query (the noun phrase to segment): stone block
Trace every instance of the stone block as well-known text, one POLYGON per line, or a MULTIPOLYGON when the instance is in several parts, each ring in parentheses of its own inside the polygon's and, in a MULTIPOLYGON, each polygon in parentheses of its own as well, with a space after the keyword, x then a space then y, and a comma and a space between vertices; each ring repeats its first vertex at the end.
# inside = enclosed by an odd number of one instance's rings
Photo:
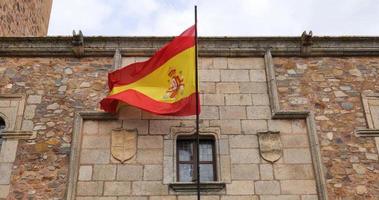
POLYGON ((150 199, 148 200, 176 200, 176 196, 150 196, 150 199))
POLYGON ((4 199, 8 196, 10 188, 10 185, 0 185, 0 198, 4 198, 4 199))
POLYGON ((136 62, 136 57, 122 57, 122 66, 130 65, 131 64, 136 62))
POLYGON ((99 133, 98 132, 98 121, 90 120, 84 120, 83 125, 83 134, 87 134, 91 135, 99 133))
POLYGON ((219 82, 220 80, 220 70, 198 70, 199 77, 199 81, 210 82, 219 82))
POLYGON ((92 196, 88 197, 76 197, 75 200, 117 200, 117 197, 97 197, 92 196))
POLYGON ((118 112, 118 119, 123 120, 138 120, 142 118, 142 114, 141 109, 137 108, 138 107, 128 106, 124 106, 120 108, 118 112))
POLYGON ((82 149, 82 150, 80 158, 80 163, 83 164, 108 164, 110 161, 110 149, 82 149))
POLYGON ((102 120, 104 121, 99 121, 98 125, 99 127, 99 131, 98 133, 102 135, 110 135, 113 129, 118 129, 122 128, 122 121, 120 120, 102 120))
POLYGON ((77 195, 80 196, 97 196, 102 194, 103 190, 103 182, 83 182, 79 181, 77 184, 77 195))
POLYGON ((0 107, 10 107, 11 103, 11 101, 9 100, 4 100, 6 99, 2 100, 4 99, 0 100, 0 107))
POLYGON ((163 149, 141 149, 137 151, 137 161, 142 164, 162 164, 163 160, 163 149))
POLYGON ((221 177, 221 181, 226 182, 230 182, 231 180, 231 167, 230 156, 220 156, 220 164, 221 172, 220 170, 221 177))
POLYGON ((25 131, 29 131, 33 130, 34 126, 34 125, 33 121, 29 120, 23 120, 22 125, 22 126, 21 130, 25 131))
POLYGON ((273 180, 274 176, 273 175, 273 168, 271 164, 260 164, 260 174, 261 180, 273 180))
POLYGON ((256 164, 233 164, 231 170, 232 180, 259 180, 259 174, 258 165, 256 164))
POLYGON ((241 134, 241 124, 240 120, 211 120, 210 122, 210 126, 216 126, 220 127, 221 131, 221 134, 225 135, 232 134, 241 134))
POLYGON ((10 163, 0 163, 0 184, 8 184, 10 183, 10 179, 12 170, 12 164, 10 163))
POLYGON ((27 120, 33 119, 35 115, 35 111, 37 106, 35 105, 27 105, 25 108, 24 115, 24 119, 29 119, 27 120))
POLYGON ((271 109, 267 106, 248 106, 247 109, 247 118, 250 119, 271 119, 271 109))
POLYGON ((232 83, 230 82, 224 83, 221 82, 216 84, 216 92, 220 94, 236 93, 240 93, 239 84, 237 83, 232 83))
POLYGON ((142 180, 143 170, 143 169, 142 165, 130 165, 126 164, 128 165, 119 165, 117 169, 117 180, 133 181, 138 180, 142 180))
POLYGON ((289 165, 283 164, 277 164, 279 165, 274 165, 274 168, 275 178, 278 179, 284 180, 285 179, 289 180, 294 179, 302 179, 300 180, 309 179, 313 179, 313 169, 312 165, 294 164, 289 165), (301 174, 301 176, 298 175, 301 174))
POLYGON ((255 198, 249 195, 250 196, 245 195, 247 196, 240 196, 242 195, 237 196, 233 195, 233 196, 228 195, 226 196, 221 196, 221 200, 258 200, 258 198, 255 198))
POLYGON ((7 140, 3 140, 3 143, 0 150, 0 163, 3 162, 13 163, 15 161, 17 149, 18 144, 18 140, 13 140, 9 139, 7 140))
POLYGON ((207 93, 208 94, 212 93, 216 93, 216 83, 212 82, 200 82, 199 85, 199 90, 201 94, 207 93))
POLYGON ((276 131, 280 131, 281 134, 285 134, 292 133, 292 120, 269 120, 268 123, 269 130, 276 131))
POLYGON ((226 69, 228 64, 227 58, 223 57, 214 57, 213 60, 213 68, 216 69, 226 69))
POLYGON ((164 156, 163 169, 163 182, 164 184, 168 184, 174 182, 174 163, 173 165, 174 160, 172 156, 164 156))
POLYGON ((260 200, 300 200, 300 196, 294 195, 261 195, 260 198, 260 200))
POLYGON ((316 195, 302 195, 301 198, 303 200, 318 200, 318 196, 316 195))
POLYGON ((232 183, 226 185, 226 193, 229 195, 245 195, 254 194, 254 181, 232 181, 232 183))
POLYGON ((144 167, 143 180, 162 180, 163 178, 163 170, 162 165, 145 165, 144 167))
POLYGON ((304 164, 311 163, 311 159, 310 150, 306 148, 297 148, 293 149, 285 149, 283 150, 283 154, 284 162, 287 163, 302 163, 304 164))
POLYGON ((173 156, 174 147, 173 145, 174 141, 169 139, 170 140, 164 140, 164 156, 173 156))
POLYGON ((111 181, 113 182, 105 182, 104 187, 104 195, 109 196, 116 196, 129 195, 131 192, 131 183, 129 182, 117 182, 111 181))
POLYGON ((265 70, 261 69, 263 70, 250 70, 250 80, 253 82, 266 82, 266 75, 265 70))
POLYGON ((204 94, 203 97, 202 105, 225 105, 224 96, 223 94, 204 94))
POLYGON ((249 80, 249 75, 248 70, 221 70, 221 81, 224 82, 248 82, 249 80))
POLYGON ((315 182, 314 180, 281 180, 280 182, 282 193, 283 194, 317 194, 315 182))
POLYGON ((122 197, 118 197, 118 200, 148 200, 148 197, 139 196, 135 196, 129 197, 126 196, 122 197))
POLYGON ((219 119, 219 108, 216 106, 201 106, 200 120, 201 119, 219 119))
POLYGON ((253 103, 252 99, 250 94, 227 94, 229 95, 225 95, 226 105, 252 105, 253 103))
POLYGON ((167 195, 168 193, 168 187, 167 185, 163 185, 161 181, 135 181, 137 182, 133 182, 132 189, 132 194, 137 195, 167 195))
POLYGON ((220 106, 220 119, 235 119, 233 120, 240 119, 246 119, 246 107, 244 106, 220 106))
POLYGON ((30 104, 40 104, 42 100, 42 96, 40 95, 29 95, 27 99, 27 103, 30 104))
POLYGON ((270 105, 269 98, 268 99, 268 94, 264 93, 262 94, 254 94, 252 95, 252 99, 253 105, 259 106, 262 105, 266 106, 270 105))
MULTIPOLYGON (((170 128, 176 126, 194 126, 195 124, 194 120, 149 120, 149 133, 153 135, 166 135, 170 133, 170 128)), ((203 110, 202 113, 204 113, 203 110)))
POLYGON ((213 67, 213 58, 208 57, 205 57, 198 59, 198 65, 199 69, 212 69, 213 67))
POLYGON ((123 128, 130 130, 133 129, 137 129, 138 133, 138 135, 146 135, 148 134, 149 122, 148 120, 123 120, 123 128))
POLYGON ((268 92, 267 83, 263 82, 240 82, 239 85, 241 94, 242 93, 260 94, 268 94, 268 92))
POLYGON ((111 141, 110 140, 110 136, 85 136, 87 135, 83 136, 82 144, 82 148, 85 149, 109 149, 111 141))
POLYGON ((138 139, 138 148, 143 149, 164 148, 163 147, 163 136, 139 136, 138 139))
POLYGON ((81 165, 79 169, 79 173, 78 180, 83 181, 87 181, 92 179, 92 173, 93 171, 92 166, 88 165, 81 165))
POLYGON ((116 176, 116 165, 94 165, 93 172, 93 180, 114 180, 116 176))
POLYGON ((281 135, 281 139, 283 147, 286 148, 303 147, 307 147, 309 146, 308 141, 308 136, 306 135, 281 135))
POLYGON ((278 181, 256 181, 255 184, 255 188, 256 194, 280 194, 280 185, 278 181))
POLYGON ((260 162, 260 158, 259 154, 258 149, 231 149, 231 162, 234 164, 243 164, 258 163, 260 162))
POLYGON ((219 139, 219 152, 217 152, 221 155, 229 155, 229 140, 227 139, 219 139))
POLYGON ((235 136, 230 136, 230 147, 233 148, 258 148, 258 139, 256 135, 237 135, 235 136))
POLYGON ((251 57, 247 58, 228 58, 228 68, 231 69, 264 69, 264 60, 261 58, 254 58, 251 57))
POLYGON ((305 120, 292 120, 292 128, 293 134, 307 134, 307 126, 305 120))
POLYGON ((267 131, 268 129, 267 120, 242 120, 241 123, 242 128, 242 132, 246 134, 257 134, 258 131, 267 131))

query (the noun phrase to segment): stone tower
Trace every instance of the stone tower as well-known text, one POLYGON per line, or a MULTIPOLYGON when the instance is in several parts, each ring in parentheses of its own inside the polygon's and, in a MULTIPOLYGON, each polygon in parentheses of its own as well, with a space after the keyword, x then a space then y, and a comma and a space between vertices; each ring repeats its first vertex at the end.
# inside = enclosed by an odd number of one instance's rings
POLYGON ((46 36, 47 34, 52 3, 52 0, 0 0, 0 37, 3 36, 46 36))

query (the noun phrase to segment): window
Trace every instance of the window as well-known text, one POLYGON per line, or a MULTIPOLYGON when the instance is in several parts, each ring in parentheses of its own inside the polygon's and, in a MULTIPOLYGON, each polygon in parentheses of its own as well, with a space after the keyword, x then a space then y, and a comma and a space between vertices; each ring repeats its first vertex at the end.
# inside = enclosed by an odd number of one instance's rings
MULTIPOLYGON (((187 137, 189 136, 184 136, 177 139, 177 178, 178 182, 192 182, 196 181, 197 173, 197 165, 196 160, 197 153, 196 136, 187 137)), ((203 137, 203 135, 200 139, 200 147, 199 145, 200 153, 199 152, 200 157, 199 161, 200 167, 200 181, 202 182, 217 181, 216 165, 215 146, 215 142, 213 137, 203 137)))
POLYGON ((1 149, 3 140, 1 136, 2 132, 2 130, 6 129, 5 128, 5 123, 4 118, 3 120, 0 116, 0 151, 1 149))

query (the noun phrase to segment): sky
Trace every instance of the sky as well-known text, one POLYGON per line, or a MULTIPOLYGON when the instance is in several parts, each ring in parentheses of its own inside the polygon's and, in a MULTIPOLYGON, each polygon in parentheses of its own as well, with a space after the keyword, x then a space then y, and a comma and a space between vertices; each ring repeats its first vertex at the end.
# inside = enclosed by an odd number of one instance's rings
POLYGON ((198 5, 198 36, 300 36, 304 30, 312 30, 314 36, 333 36, 352 35, 379 36, 379 0, 373 0, 54 0, 50 20, 48 35, 72 35, 72 30, 81 30, 85 36, 173 36, 179 34, 194 23, 194 5, 198 5))

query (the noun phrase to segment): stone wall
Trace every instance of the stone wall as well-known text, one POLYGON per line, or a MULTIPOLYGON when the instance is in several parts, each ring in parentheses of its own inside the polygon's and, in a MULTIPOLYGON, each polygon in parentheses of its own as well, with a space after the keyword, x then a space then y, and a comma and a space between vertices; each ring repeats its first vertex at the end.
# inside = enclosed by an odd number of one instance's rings
POLYGON ((330 199, 377 199, 379 195, 379 174, 378 151, 373 137, 358 137, 353 133, 359 128, 367 128, 367 123, 364 115, 361 98, 361 92, 379 92, 378 74, 379 70, 379 59, 371 57, 354 57, 336 58, 330 57, 314 58, 274 58, 279 97, 282 109, 297 110, 314 110, 321 147, 322 159, 327 171, 326 177, 329 195, 330 199))
MULTIPOLYGON (((317 199, 317 194, 305 122, 301 120, 271 120, 263 58, 227 58, 200 58, 200 82, 202 105, 201 128, 215 128, 220 131, 217 136, 220 181, 227 185, 223 190, 209 194, 205 199, 255 199, 259 200, 278 199, 292 199, 296 200, 317 199), (257 134, 259 130, 279 130, 283 148, 281 159, 274 164, 264 161, 259 154, 257 134)), ((83 111, 99 111, 98 102, 107 94, 106 75, 111 68, 112 59, 108 58, 2 58, 0 60, 0 93, 9 94, 19 93, 27 95, 22 129, 35 131, 36 137, 19 143, 16 160, 13 164, 9 199, 33 198, 38 199, 63 199, 67 189, 70 148, 72 140, 74 112, 83 111)), ((121 112, 120 121, 84 120, 83 131, 78 134, 83 138, 78 165, 78 179, 76 194, 84 199, 92 199, 96 196, 104 196, 104 199, 127 199, 131 196, 141 200, 172 199, 194 199, 194 193, 185 194, 174 192, 169 188, 168 183, 175 182, 174 168, 169 168, 174 161, 172 146, 174 142, 171 132, 173 127, 185 128, 194 126, 194 117, 179 118, 155 116, 137 109, 129 109, 121 112), (137 128, 139 133, 137 154, 130 162, 122 165, 113 160, 109 154, 110 134, 113 128, 122 127, 127 128, 137 128)), ((124 65, 144 58, 131 57, 123 59, 124 65)))
POLYGON ((46 36, 48 29, 50 14, 52 4, 52 0, 2 0, 0 3, 0 37, 3 36, 46 36))

